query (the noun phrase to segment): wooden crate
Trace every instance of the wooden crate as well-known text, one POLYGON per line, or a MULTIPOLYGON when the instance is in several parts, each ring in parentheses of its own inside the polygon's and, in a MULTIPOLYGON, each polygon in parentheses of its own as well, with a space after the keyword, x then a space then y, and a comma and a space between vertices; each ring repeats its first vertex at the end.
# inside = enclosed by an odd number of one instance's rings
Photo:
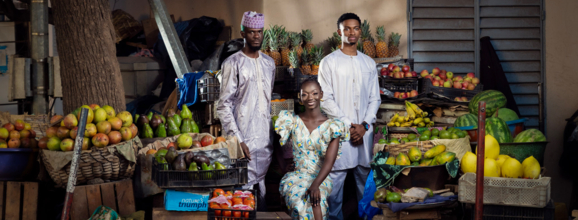
POLYGON ((13 219, 32 220, 37 219, 38 201, 38 182, 6 182, 0 181, 0 219, 4 219, 9 220, 13 219))
POLYGON ((113 209, 121 216, 126 216, 135 212, 135 205, 133 187, 131 178, 119 181, 94 185, 77 186, 74 191, 73 204, 71 210, 71 219, 88 219, 99 206, 103 205, 113 209))

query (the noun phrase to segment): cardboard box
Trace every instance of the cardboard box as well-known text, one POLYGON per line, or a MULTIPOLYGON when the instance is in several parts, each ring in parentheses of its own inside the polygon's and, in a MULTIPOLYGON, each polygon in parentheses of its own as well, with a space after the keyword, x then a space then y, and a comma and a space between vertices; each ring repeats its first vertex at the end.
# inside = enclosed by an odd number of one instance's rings
POLYGON ((171 190, 166 190, 164 197, 165 209, 171 211, 207 211, 208 207, 209 193, 194 193, 186 192, 171 190))

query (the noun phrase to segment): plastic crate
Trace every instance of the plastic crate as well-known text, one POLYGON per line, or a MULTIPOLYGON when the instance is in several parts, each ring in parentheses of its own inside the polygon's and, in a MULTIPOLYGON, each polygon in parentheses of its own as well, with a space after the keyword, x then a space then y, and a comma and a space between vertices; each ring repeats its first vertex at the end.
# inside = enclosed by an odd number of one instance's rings
POLYGON ((242 159, 231 159, 232 168, 221 170, 214 170, 206 171, 202 170, 196 171, 180 171, 172 170, 172 165, 168 164, 168 170, 163 170, 163 166, 154 160, 152 174, 153 181, 161 188, 179 188, 202 187, 219 187, 244 185, 248 183, 248 170, 247 168, 248 160, 242 159))
MULTIPOLYGON (((504 178, 498 177, 484 177, 484 204, 502 205, 511 206, 542 208, 545 207, 550 200, 550 191, 551 181, 550 177, 543 177, 539 179, 504 178)), ((476 193, 476 174, 472 173, 466 173, 459 179, 458 198, 461 203, 475 203, 476 193)))
MULTIPOLYGON (((553 202, 554 201, 550 201, 545 208, 540 208, 516 207, 512 206, 490 205, 484 205, 483 212, 483 220, 503 220, 518 219, 523 220, 527 219, 538 220, 551 220, 555 218, 555 208, 553 202)), ((475 212, 472 211, 472 219, 474 219, 475 212)))
MULTIPOLYGON (((410 67, 410 71, 415 71, 414 68, 414 60, 413 58, 405 59, 398 59, 380 58, 374 58, 377 64, 377 71, 379 74, 382 67, 386 67, 391 63, 401 67, 404 65, 409 65, 410 67), (386 59, 384 60, 378 60, 380 59, 386 59)), ((419 71, 418 74, 419 76, 419 71)))
POLYGON ((283 110, 294 111, 294 106, 295 104, 293 99, 286 99, 285 101, 281 102, 271 102, 271 117, 276 116, 283 110))
POLYGON ((317 80, 318 76, 319 75, 305 75, 298 69, 293 69, 293 75, 292 77, 290 73, 285 74, 285 78, 284 83, 286 84, 285 88, 287 90, 295 92, 300 90, 300 89, 302 82, 309 78, 313 78, 313 79, 317 80))
POLYGON ((288 66, 278 66, 276 67, 275 76, 275 81, 281 81, 285 80, 286 75, 288 75, 288 66))
MULTIPOLYGON (((235 219, 244 220, 252 220, 256 219, 257 211, 256 212, 257 204, 257 198, 256 191, 254 190, 242 190, 245 191, 249 191, 254 195, 255 201, 255 209, 253 210, 242 210, 222 209, 214 209, 209 207, 207 213, 207 219, 210 220, 231 220, 235 219), (225 212, 226 211, 231 211, 232 214, 231 217, 226 216, 228 217, 223 216, 223 212, 225 212), (241 217, 234 217, 233 213, 239 211, 237 212, 241 212, 241 217), (221 211, 221 215, 220 216, 216 215, 216 211, 221 211), (249 214, 248 218, 245 218, 245 213, 249 213, 249 214)), ((212 196, 213 192, 211 191, 210 195, 212 196)))
POLYGON ((384 88, 392 92, 409 92, 413 90, 419 91, 419 81, 417 78, 397 79, 379 77, 379 82, 380 88, 384 88))
POLYGON ((451 88, 439 87, 433 86, 432 82, 428 79, 422 78, 420 84, 421 91, 419 91, 419 93, 432 94, 440 95, 449 98, 453 100, 456 97, 465 97, 469 100, 472 98, 477 94, 483 90, 483 86, 482 84, 478 84, 475 88, 474 90, 467 90, 451 88))

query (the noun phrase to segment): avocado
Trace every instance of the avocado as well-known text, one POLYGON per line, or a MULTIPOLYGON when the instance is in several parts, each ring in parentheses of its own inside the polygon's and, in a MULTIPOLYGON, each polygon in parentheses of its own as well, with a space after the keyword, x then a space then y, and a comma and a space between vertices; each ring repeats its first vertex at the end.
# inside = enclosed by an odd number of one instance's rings
POLYGON ((167 137, 167 134, 164 124, 162 124, 158 126, 155 132, 154 136, 157 137, 167 137))
POLYGON ((183 119, 192 119, 192 114, 190 110, 188 108, 186 104, 184 104, 183 103, 181 112, 180 114, 183 119))
POLYGON ((178 153, 175 149, 175 148, 172 147, 168 149, 168 152, 167 152, 165 157, 168 163, 172 164, 174 160, 175 160, 178 155, 178 153))
POLYGON ((144 127, 144 137, 142 138, 154 138, 153 130, 152 129, 149 124, 145 124, 144 127))
POLYGON ((192 131, 192 133, 200 133, 199 128, 196 122, 195 121, 191 119, 190 122, 191 126, 190 124, 192 131))
POLYGON ((194 156, 195 156, 193 152, 191 151, 189 151, 185 153, 185 161, 187 165, 188 165, 194 162, 194 156))
POLYGON ((179 154, 175 159, 172 164, 174 170, 183 171, 187 170, 187 167, 185 163, 185 155, 183 154, 179 154))
POLYGON ((192 131, 190 124, 190 119, 184 119, 182 122, 182 124, 180 128, 181 133, 191 133, 192 131))
POLYGON ((170 118, 168 121, 168 136, 173 136, 177 135, 181 133, 179 129, 176 124, 174 119, 170 118))
POLYGON ((152 120, 153 114, 152 110, 151 112, 150 110, 147 115, 148 116, 146 116, 149 121, 152 120))
MULTIPOLYGON (((211 166, 206 164, 207 163, 202 163, 202 167, 201 165, 203 171, 211 171, 214 169, 211 166)), ((204 172, 203 176, 207 178, 205 179, 212 179, 213 175, 211 174, 214 172, 204 172)))
POLYGON ((174 119, 175 125, 179 128, 180 128, 182 124, 182 120, 183 120, 180 115, 176 114, 172 117, 174 119))

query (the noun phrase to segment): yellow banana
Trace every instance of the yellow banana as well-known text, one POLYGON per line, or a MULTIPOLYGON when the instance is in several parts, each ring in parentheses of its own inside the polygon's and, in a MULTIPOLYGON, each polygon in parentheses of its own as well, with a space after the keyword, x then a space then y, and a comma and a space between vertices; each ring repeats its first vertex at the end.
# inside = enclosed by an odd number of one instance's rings
POLYGON ((425 123, 423 122, 421 122, 417 125, 420 127, 425 127, 425 123))
POLYGON ((395 126, 398 127, 402 126, 401 125, 399 122, 395 122, 395 126))
POLYGON ((405 122, 405 117, 403 116, 398 116, 397 119, 396 123, 397 122, 401 123, 405 122))
POLYGON ((395 126, 395 122, 390 122, 386 124, 388 125, 386 126, 390 127, 394 127, 395 126))
POLYGON ((410 127, 412 124, 412 122, 408 122, 401 124, 401 127, 410 127))
POLYGON ((428 117, 424 118, 424 122, 427 123, 429 123, 431 121, 430 118, 426 118, 428 117))
POLYGON ((423 110, 420 109, 417 105, 410 102, 406 101, 406 106, 408 106, 416 113, 414 114, 421 115, 422 115, 423 110))
POLYGON ((406 103, 406 110, 409 116, 409 117, 411 120, 415 119, 416 114, 411 107, 407 105, 407 101, 406 103))
POLYGON ((416 118, 413 122, 414 125, 416 125, 423 121, 423 118, 416 118))
POLYGON ((391 119, 390 122, 396 122, 396 121, 399 116, 397 112, 391 119))
POLYGON ((428 116, 428 112, 424 111, 421 113, 422 118, 423 117, 427 117, 428 116))

